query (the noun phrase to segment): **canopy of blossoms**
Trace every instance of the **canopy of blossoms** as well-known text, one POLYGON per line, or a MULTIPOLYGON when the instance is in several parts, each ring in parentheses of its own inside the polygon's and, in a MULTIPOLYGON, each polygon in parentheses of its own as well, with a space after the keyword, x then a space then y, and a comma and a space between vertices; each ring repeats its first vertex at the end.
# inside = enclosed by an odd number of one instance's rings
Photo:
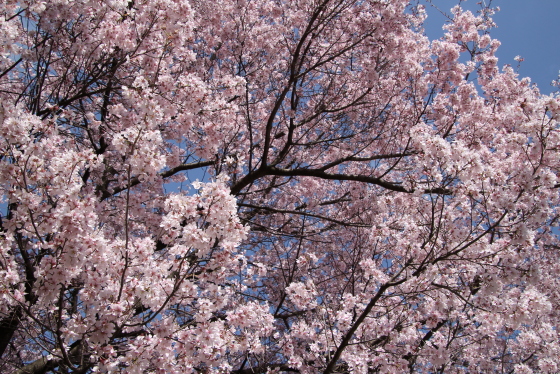
POLYGON ((430 41, 424 34, 425 11, 421 2, 402 0, 50 0, 3 1, 0 5, 0 190, 3 201, 0 228, 0 373, 59 373, 557 373, 560 369, 559 319, 560 315, 559 246, 560 97, 541 95, 528 78, 520 79, 513 67, 499 65, 495 53, 500 43, 491 37, 493 9, 482 6, 478 14, 453 7, 442 38, 430 41))

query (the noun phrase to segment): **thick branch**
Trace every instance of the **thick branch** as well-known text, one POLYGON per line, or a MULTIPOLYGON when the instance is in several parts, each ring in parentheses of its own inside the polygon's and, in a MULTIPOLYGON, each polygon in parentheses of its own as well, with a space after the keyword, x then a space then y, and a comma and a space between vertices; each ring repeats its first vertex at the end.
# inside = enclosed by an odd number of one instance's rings
POLYGON ((60 364, 60 360, 49 360, 45 357, 41 357, 41 358, 27 365, 20 369, 12 373, 15 374, 43 374, 54 368, 60 364))
POLYGON ((20 320, 22 316, 22 310, 21 306, 16 306, 14 310, 11 311, 9 315, 5 317, 0 320, 0 357, 2 357, 10 342, 14 334, 18 327, 20 320))
MULTIPOLYGON (((63 358, 58 358, 49 360, 44 356, 37 360, 13 372, 12 374, 43 374, 63 364, 63 358)), ((80 364, 81 353, 82 349, 82 341, 76 341, 72 346, 68 353, 71 361, 77 363, 75 364, 80 364)), ((80 371, 84 373, 84 370, 80 371)))
MULTIPOLYGON (((386 189, 398 192, 410 193, 414 193, 416 189, 407 189, 397 183, 388 182, 382 179, 365 175, 341 174, 336 174, 328 173, 320 169, 286 169, 268 166, 260 168, 254 172, 248 174, 231 187, 232 194, 236 195, 240 193, 243 188, 249 185, 259 178, 270 175, 292 177, 300 176, 315 177, 327 180, 350 181, 357 181, 377 185, 386 189)), ((423 193, 428 194, 451 195, 452 193, 450 189, 439 187, 437 188, 425 189, 423 193)))
MULTIPOLYGON (((342 174, 333 174, 317 169, 284 169, 272 167, 267 170, 269 175, 286 176, 300 176, 317 177, 321 179, 345 181, 357 181, 377 185, 386 189, 398 192, 413 193, 415 189, 407 189, 396 183, 388 182, 379 178, 364 175, 342 174)), ((423 193, 430 193, 446 195, 451 195, 451 191, 449 189, 441 188, 425 189, 423 193)))

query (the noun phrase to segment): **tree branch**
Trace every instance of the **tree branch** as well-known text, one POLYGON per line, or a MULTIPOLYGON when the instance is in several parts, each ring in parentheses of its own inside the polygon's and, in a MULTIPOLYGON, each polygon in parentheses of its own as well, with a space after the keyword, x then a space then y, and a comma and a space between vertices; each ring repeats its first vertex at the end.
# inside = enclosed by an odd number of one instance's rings
MULTIPOLYGON (((203 161, 199 162, 179 165, 171 169, 166 171, 159 174, 163 179, 170 177, 177 173, 181 171, 185 171, 208 166, 215 164, 215 161, 203 161)), ((114 188, 112 192, 110 192, 105 189, 103 192, 101 200, 103 200, 109 197, 128 189, 141 183, 140 179, 138 177, 130 178, 130 183, 126 186, 114 188)))
MULTIPOLYGON (((284 169, 273 167, 267 169, 269 175, 286 176, 300 176, 317 177, 321 179, 345 181, 357 181, 377 185, 386 189, 398 192, 411 193, 416 191, 413 189, 407 189, 396 183, 388 182, 379 178, 363 175, 341 174, 331 174, 319 169, 284 169)), ((429 193, 447 195, 451 195, 451 190, 443 188, 424 189, 424 193, 429 194, 429 193)))
POLYGON ((18 327, 21 318, 23 314, 22 309, 20 305, 18 305, 8 315, 0 320, 0 357, 2 357, 10 342, 14 334, 18 327))
POLYGON ((398 281, 394 281, 401 273, 404 268, 395 275, 391 281, 386 283, 381 286, 374 297, 370 301, 364 310, 356 320, 344 336, 336 351, 322 374, 328 374, 332 373, 343 351, 349 344, 356 331, 366 318, 386 290, 391 287, 405 282, 407 278, 404 278, 398 281))

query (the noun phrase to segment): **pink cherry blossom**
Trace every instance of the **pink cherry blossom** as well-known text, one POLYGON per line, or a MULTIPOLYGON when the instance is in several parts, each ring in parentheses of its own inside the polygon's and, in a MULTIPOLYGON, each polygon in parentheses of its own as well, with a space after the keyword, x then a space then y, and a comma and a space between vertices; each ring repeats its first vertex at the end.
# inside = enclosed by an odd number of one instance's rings
POLYGON ((0 373, 428 373, 553 373, 559 370, 560 273, 559 254, 560 96, 541 94, 528 78, 521 78, 511 66, 502 67, 495 54, 500 44, 492 35, 494 9, 482 4, 478 15, 454 6, 442 38, 430 41, 421 31, 427 16, 422 5, 406 0, 239 1, 229 0, 54 0, 8 0, 0 4, 0 186, 3 201, 0 227, 0 373))

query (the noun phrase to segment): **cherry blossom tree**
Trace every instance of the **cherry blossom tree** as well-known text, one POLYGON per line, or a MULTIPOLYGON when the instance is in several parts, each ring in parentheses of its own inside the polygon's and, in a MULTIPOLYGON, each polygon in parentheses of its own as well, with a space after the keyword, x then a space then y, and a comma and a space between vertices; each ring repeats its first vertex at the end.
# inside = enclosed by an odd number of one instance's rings
POLYGON ((559 222, 560 96, 542 96, 528 78, 520 79, 513 67, 499 65, 495 53, 500 43, 490 37, 492 9, 483 6, 478 14, 453 7, 442 39, 430 41, 423 33, 425 14, 422 4, 405 0, 78 0, 24 1, 4 0, 0 5, 0 188, 3 199, 0 233, 0 372, 17 374, 118 372, 127 373, 552 373, 560 371, 559 319, 560 315, 560 247, 554 231, 559 222))

